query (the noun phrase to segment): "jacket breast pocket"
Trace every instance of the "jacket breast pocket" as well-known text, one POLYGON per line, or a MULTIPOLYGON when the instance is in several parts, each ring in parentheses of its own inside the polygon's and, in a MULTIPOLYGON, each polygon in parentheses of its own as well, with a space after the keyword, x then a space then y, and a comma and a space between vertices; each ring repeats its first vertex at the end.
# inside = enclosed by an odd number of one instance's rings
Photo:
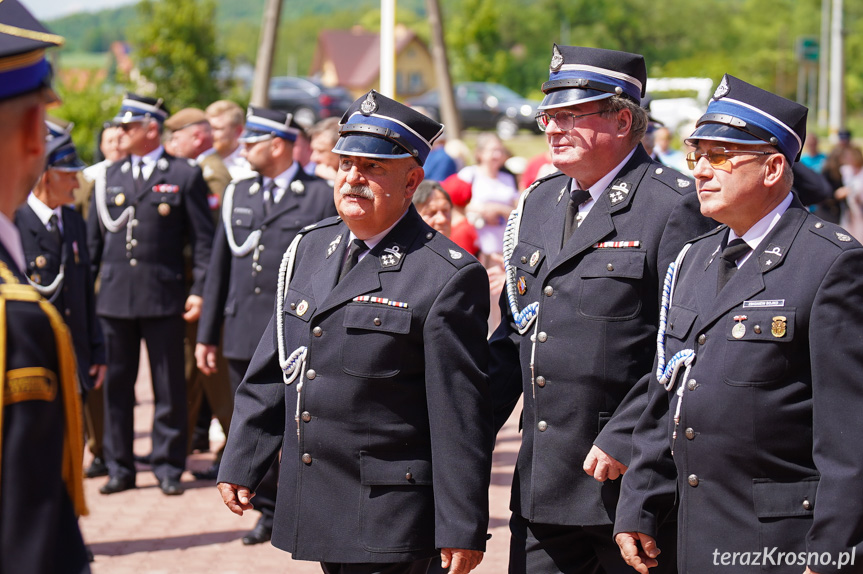
POLYGON ((181 193, 177 192, 153 192, 150 197, 150 201, 152 204, 157 206, 162 204, 166 204, 172 207, 176 207, 180 205, 182 201, 181 193))
POLYGON ((234 207, 231 216, 231 222, 232 226, 248 229, 251 228, 253 221, 253 212, 250 208, 244 207, 234 207))
POLYGON ((378 455, 362 452, 360 456, 361 474, 360 530, 364 547, 369 550, 382 552, 409 551, 434 548, 434 500, 432 486, 432 461, 426 457, 407 457, 403 459, 396 455, 378 455))
POLYGON ((696 312, 679 306, 672 306, 669 310, 667 317, 666 328, 666 335, 681 340, 685 340, 688 335, 695 320, 698 316, 696 312))
POLYGON ((599 250, 585 256, 578 266, 578 273, 581 278, 581 287, 579 299, 579 312, 586 317, 608 320, 627 320, 636 317, 641 310, 642 282, 646 257, 645 253, 633 251, 599 250))
POLYGON ((795 308, 753 309, 735 309, 721 320, 726 336, 724 364, 726 385, 735 386, 753 386, 769 384, 782 380, 787 374, 790 362, 790 355, 798 345, 792 345, 795 337, 795 308))
POLYGON ((344 372, 351 375, 366 378, 388 378, 397 375, 401 371, 402 350, 405 336, 410 332, 412 310, 372 304, 351 304, 346 307, 343 325, 346 329, 342 350, 342 367, 344 372))

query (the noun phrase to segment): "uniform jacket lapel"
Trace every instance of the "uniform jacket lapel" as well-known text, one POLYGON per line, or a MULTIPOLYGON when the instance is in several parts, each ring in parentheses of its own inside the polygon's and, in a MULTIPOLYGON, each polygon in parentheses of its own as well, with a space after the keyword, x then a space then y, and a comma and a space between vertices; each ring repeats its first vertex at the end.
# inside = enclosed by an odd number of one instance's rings
POLYGON ((346 256, 346 252, 349 241, 350 231, 343 222, 334 230, 338 233, 333 234, 331 241, 328 247, 336 243, 336 248, 329 256, 325 251, 319 255, 325 258, 321 266, 314 272, 312 281, 315 300, 319 304, 326 300, 330 293, 336 285, 342 264, 346 256))
POLYGON ((19 216, 22 220, 22 228, 27 230, 40 250, 56 256, 61 257, 61 251, 54 238, 33 210, 28 204, 24 209, 20 209, 19 216))
POLYGON ((571 178, 567 178, 557 198, 557 201, 550 211, 550 215, 542 225, 542 233, 546 255, 549 261, 553 261, 560 253, 565 224, 565 220, 569 198, 568 192, 571 180, 571 178))
MULTIPOLYGON (((731 309, 763 291, 765 287, 764 275, 781 266, 790 247, 801 228, 806 217, 806 211, 796 198, 776 225, 719 294, 715 296, 719 261, 718 252, 704 271, 705 275, 699 284, 705 287, 699 290, 699 305, 708 312, 702 313, 698 325, 698 331, 703 330, 731 309)), ((717 234, 717 241, 721 241, 725 234, 717 234)))

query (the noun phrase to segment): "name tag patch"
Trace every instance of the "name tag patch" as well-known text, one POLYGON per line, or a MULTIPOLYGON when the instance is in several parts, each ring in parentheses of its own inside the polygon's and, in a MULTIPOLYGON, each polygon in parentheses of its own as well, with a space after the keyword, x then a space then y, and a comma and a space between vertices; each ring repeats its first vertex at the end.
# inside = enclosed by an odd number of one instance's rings
POLYGON ((785 299, 780 299, 778 300, 749 300, 743 302, 743 308, 756 308, 779 307, 785 307, 785 299))

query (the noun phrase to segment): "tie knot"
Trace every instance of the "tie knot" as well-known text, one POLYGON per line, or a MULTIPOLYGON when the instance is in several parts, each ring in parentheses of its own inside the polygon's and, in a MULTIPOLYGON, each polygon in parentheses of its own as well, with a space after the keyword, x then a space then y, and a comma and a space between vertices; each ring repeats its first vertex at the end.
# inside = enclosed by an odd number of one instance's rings
POLYGON ((750 251, 749 245, 741 238, 736 238, 727 244, 727 245, 723 250, 721 256, 724 260, 730 263, 737 261, 743 255, 750 251))
POLYGON ((571 189, 570 192, 570 199, 573 204, 577 206, 587 201, 591 198, 590 194, 588 190, 578 189, 571 189))
POLYGON ((355 238, 351 243, 349 250, 351 254, 357 253, 361 253, 368 249, 367 245, 361 239, 355 238))

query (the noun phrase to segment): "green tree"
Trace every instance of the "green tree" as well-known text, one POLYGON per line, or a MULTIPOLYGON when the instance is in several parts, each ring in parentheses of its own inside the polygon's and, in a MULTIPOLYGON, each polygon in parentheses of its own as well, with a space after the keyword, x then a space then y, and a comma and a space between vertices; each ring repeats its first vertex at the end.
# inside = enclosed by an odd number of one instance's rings
POLYGON ((99 79, 99 72, 89 72, 85 77, 78 77, 73 86, 59 85, 58 91, 62 101, 60 107, 49 109, 49 114, 72 122, 76 125, 72 131, 72 137, 81 158, 88 163, 92 163, 96 146, 96 139, 104 123, 112 118, 120 108, 122 95, 118 90, 113 89, 103 80, 99 79))
POLYGON ((143 76, 155 85, 155 93, 167 102, 172 110, 190 106, 204 107, 220 97, 216 73, 220 61, 215 39, 215 4, 213 0, 142 0, 138 5, 139 21, 132 31, 134 55, 143 76))

